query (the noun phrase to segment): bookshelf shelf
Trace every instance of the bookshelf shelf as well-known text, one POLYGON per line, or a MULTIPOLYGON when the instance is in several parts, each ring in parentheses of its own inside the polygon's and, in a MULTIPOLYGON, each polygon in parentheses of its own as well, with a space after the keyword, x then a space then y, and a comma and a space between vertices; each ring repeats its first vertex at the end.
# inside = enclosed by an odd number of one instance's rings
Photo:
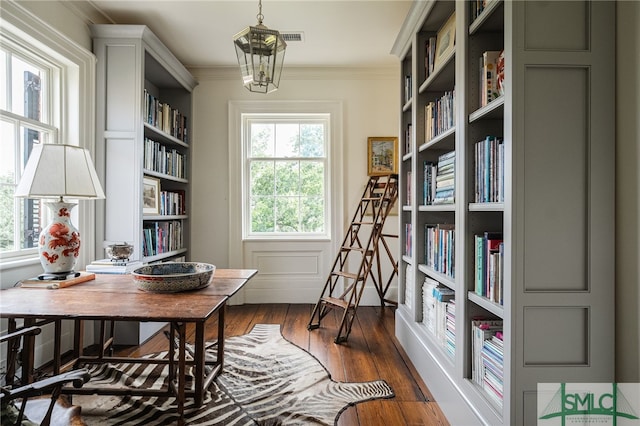
POLYGON ((448 203, 446 204, 437 204, 425 205, 423 204, 418 206, 418 211, 421 212, 455 212, 455 203, 448 203))
POLYGON ((455 49, 442 59, 442 64, 438 66, 420 86, 418 92, 421 94, 430 91, 434 91, 436 92, 446 90, 452 86, 454 82, 453 74, 455 66, 455 49))
POLYGON ((162 173, 158 172, 152 170, 144 169, 144 174, 148 176, 151 176, 159 178, 167 181, 171 181, 186 184, 189 182, 188 179, 181 178, 162 173))
POLYGON ((472 212, 504 212, 504 203, 494 202, 496 203, 469 203, 469 211, 472 212))
POLYGON ((475 111, 469 115, 469 124, 479 120, 488 119, 502 119, 504 115, 504 96, 502 96, 492 101, 485 106, 475 111))
POLYGON ((163 143, 166 145, 172 145, 179 146, 184 148, 188 148, 189 144, 161 130, 146 122, 143 122, 145 137, 147 137, 163 143))
MULTIPOLYGON (((569 382, 578 377, 595 382, 613 379, 611 310, 614 302, 606 284, 613 281, 613 232, 609 232, 614 221, 610 190, 614 180, 614 157, 607 140, 614 130, 612 94, 615 86, 607 71, 616 47, 614 37, 604 29, 615 22, 614 7, 606 2, 543 2, 415 0, 392 51, 399 58, 404 88, 399 99, 411 92, 411 102, 401 103, 399 131, 406 141, 400 166, 400 192, 406 201, 400 213, 401 247, 410 246, 412 255, 399 257, 399 303, 396 312, 396 336, 435 397, 443 405, 450 424, 535 424, 537 382, 569 382), (434 39, 455 11, 455 47, 436 70, 428 73, 434 39), (454 248, 444 252, 444 264, 452 263, 455 278, 432 268, 434 258, 443 254, 435 245, 433 224, 450 224, 446 238, 453 236, 454 248), (453 126, 432 137, 445 126, 433 127, 433 106, 455 90, 453 126), (498 349, 500 388, 492 396, 483 382, 493 380, 479 356, 484 347, 498 349), (438 309, 437 326, 452 324, 445 346, 429 324, 438 309), (497 321, 495 330, 478 338, 472 320, 497 321), (440 185, 441 193, 449 190, 453 179, 453 204, 431 204, 440 185), (504 57, 504 79, 499 87, 487 69, 496 70, 504 57), (577 332, 587 337, 579 356, 571 342, 577 332), (445 160, 450 153, 455 157, 453 178, 445 160), (604 247, 589 247, 593 238, 604 241, 604 247), (607 81, 607 88, 599 87, 595 74, 607 81), (549 23, 550 13, 558 19, 558 25, 549 23), (545 334, 533 330, 544 322, 545 334), (572 324, 561 331, 557 323, 572 324), (443 305, 433 303, 441 296, 443 305), (597 205, 592 200, 606 200, 597 205)), ((450 192, 440 198, 449 201, 450 192)))
POLYGON ((504 307, 488 299, 478 295, 472 291, 468 291, 468 299, 478 305, 482 307, 488 311, 501 318, 505 317, 504 316, 504 307))
POLYGON ((455 134, 456 130, 455 126, 454 126, 438 135, 430 140, 419 146, 418 151, 421 152, 427 149, 435 147, 442 149, 450 150, 455 149, 455 134))
POLYGON ((481 13, 472 22, 469 26, 469 35, 473 35, 481 30, 486 31, 498 31, 502 32, 504 28, 504 21, 503 0, 491 0, 486 2, 485 6, 481 13))

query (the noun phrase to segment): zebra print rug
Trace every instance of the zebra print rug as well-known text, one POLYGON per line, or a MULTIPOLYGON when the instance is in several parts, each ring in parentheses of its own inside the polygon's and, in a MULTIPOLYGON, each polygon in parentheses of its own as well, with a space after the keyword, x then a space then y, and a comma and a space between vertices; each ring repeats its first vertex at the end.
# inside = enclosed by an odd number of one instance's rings
MULTIPOLYGON (((361 383, 345 383, 332 381, 328 372, 318 360, 306 351, 283 338, 278 324, 257 324, 248 335, 227 338, 225 342, 225 364, 223 372, 216 379, 207 393, 203 406, 198 409, 188 397, 185 405, 185 420, 187 425, 223 425, 227 426, 262 425, 331 425, 336 423, 340 413, 351 405, 378 398, 391 398, 395 395, 389 385, 383 380, 361 383)), ((122 425, 175 425, 177 420, 175 398, 136 397, 74 396, 74 404, 82 406, 82 416, 90 426, 122 425)), ((128 386, 158 388, 166 385, 166 366, 134 364, 118 364, 94 367, 90 384, 94 386, 128 386)), ((150 356, 159 357, 167 356, 164 352, 150 356)), ((208 353, 215 354, 215 348, 211 348, 208 353)))

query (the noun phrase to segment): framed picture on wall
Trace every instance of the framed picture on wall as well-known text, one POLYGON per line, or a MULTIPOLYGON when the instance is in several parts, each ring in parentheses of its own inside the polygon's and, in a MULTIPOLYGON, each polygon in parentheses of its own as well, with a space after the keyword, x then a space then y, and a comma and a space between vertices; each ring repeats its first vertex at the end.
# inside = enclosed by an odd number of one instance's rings
POLYGON ((367 168, 369 176, 378 176, 398 173, 398 137, 368 137, 368 145, 367 168))
POLYGON ((160 180, 158 179, 147 176, 143 176, 143 214, 148 215, 160 215, 160 180))
POLYGON ((455 44, 455 32, 456 28, 455 21, 455 11, 443 25, 438 32, 436 42, 436 48, 434 64, 434 68, 438 68, 442 63, 444 58, 445 58, 454 50, 455 44))

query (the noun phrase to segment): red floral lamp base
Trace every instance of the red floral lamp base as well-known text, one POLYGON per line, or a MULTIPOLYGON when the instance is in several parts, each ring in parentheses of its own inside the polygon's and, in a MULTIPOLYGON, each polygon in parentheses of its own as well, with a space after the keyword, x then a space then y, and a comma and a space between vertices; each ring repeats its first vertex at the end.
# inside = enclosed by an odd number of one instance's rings
POLYGON ((44 278, 57 278, 62 279, 66 278, 70 275, 75 275, 74 268, 79 255, 80 245, 80 234, 77 228, 72 224, 70 216, 71 211, 77 203, 55 202, 46 203, 52 212, 54 217, 49 225, 41 231, 39 239, 39 248, 40 260, 45 272, 42 276, 44 278))

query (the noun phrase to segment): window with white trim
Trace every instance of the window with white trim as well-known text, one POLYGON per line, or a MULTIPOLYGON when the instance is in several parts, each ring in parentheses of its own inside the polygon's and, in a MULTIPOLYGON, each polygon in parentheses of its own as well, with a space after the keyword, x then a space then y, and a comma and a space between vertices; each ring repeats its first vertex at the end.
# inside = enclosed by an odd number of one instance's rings
POLYGON ((258 114, 242 114, 243 128, 243 149, 245 159, 244 180, 244 238, 326 238, 330 232, 328 185, 329 171, 328 139, 330 122, 328 114, 258 114))
POLYGON ((0 99, 0 146, 3 154, 0 159, 0 253, 7 255, 34 250, 38 245, 38 237, 42 223, 46 223, 47 210, 41 200, 25 199, 14 199, 14 192, 28 158, 35 144, 56 142, 58 128, 52 124, 51 113, 55 105, 53 93, 60 93, 54 86, 59 86, 60 80, 53 77, 61 75, 57 66, 37 54, 2 36, 0 51, 2 95, 0 99))
MULTIPOLYGON (((13 195, 33 146, 40 143, 64 143, 81 146, 93 153, 95 148, 95 57, 90 51, 47 24, 16 2, 3 2, 0 18, 0 157, 0 270, 19 276, 21 268, 38 264, 37 241, 41 225, 48 223, 49 209, 41 207, 39 200, 15 199, 13 195)), ((83 232, 83 248, 79 260, 82 265, 95 256, 95 216, 93 204, 81 202, 72 214, 72 219, 83 232)))

